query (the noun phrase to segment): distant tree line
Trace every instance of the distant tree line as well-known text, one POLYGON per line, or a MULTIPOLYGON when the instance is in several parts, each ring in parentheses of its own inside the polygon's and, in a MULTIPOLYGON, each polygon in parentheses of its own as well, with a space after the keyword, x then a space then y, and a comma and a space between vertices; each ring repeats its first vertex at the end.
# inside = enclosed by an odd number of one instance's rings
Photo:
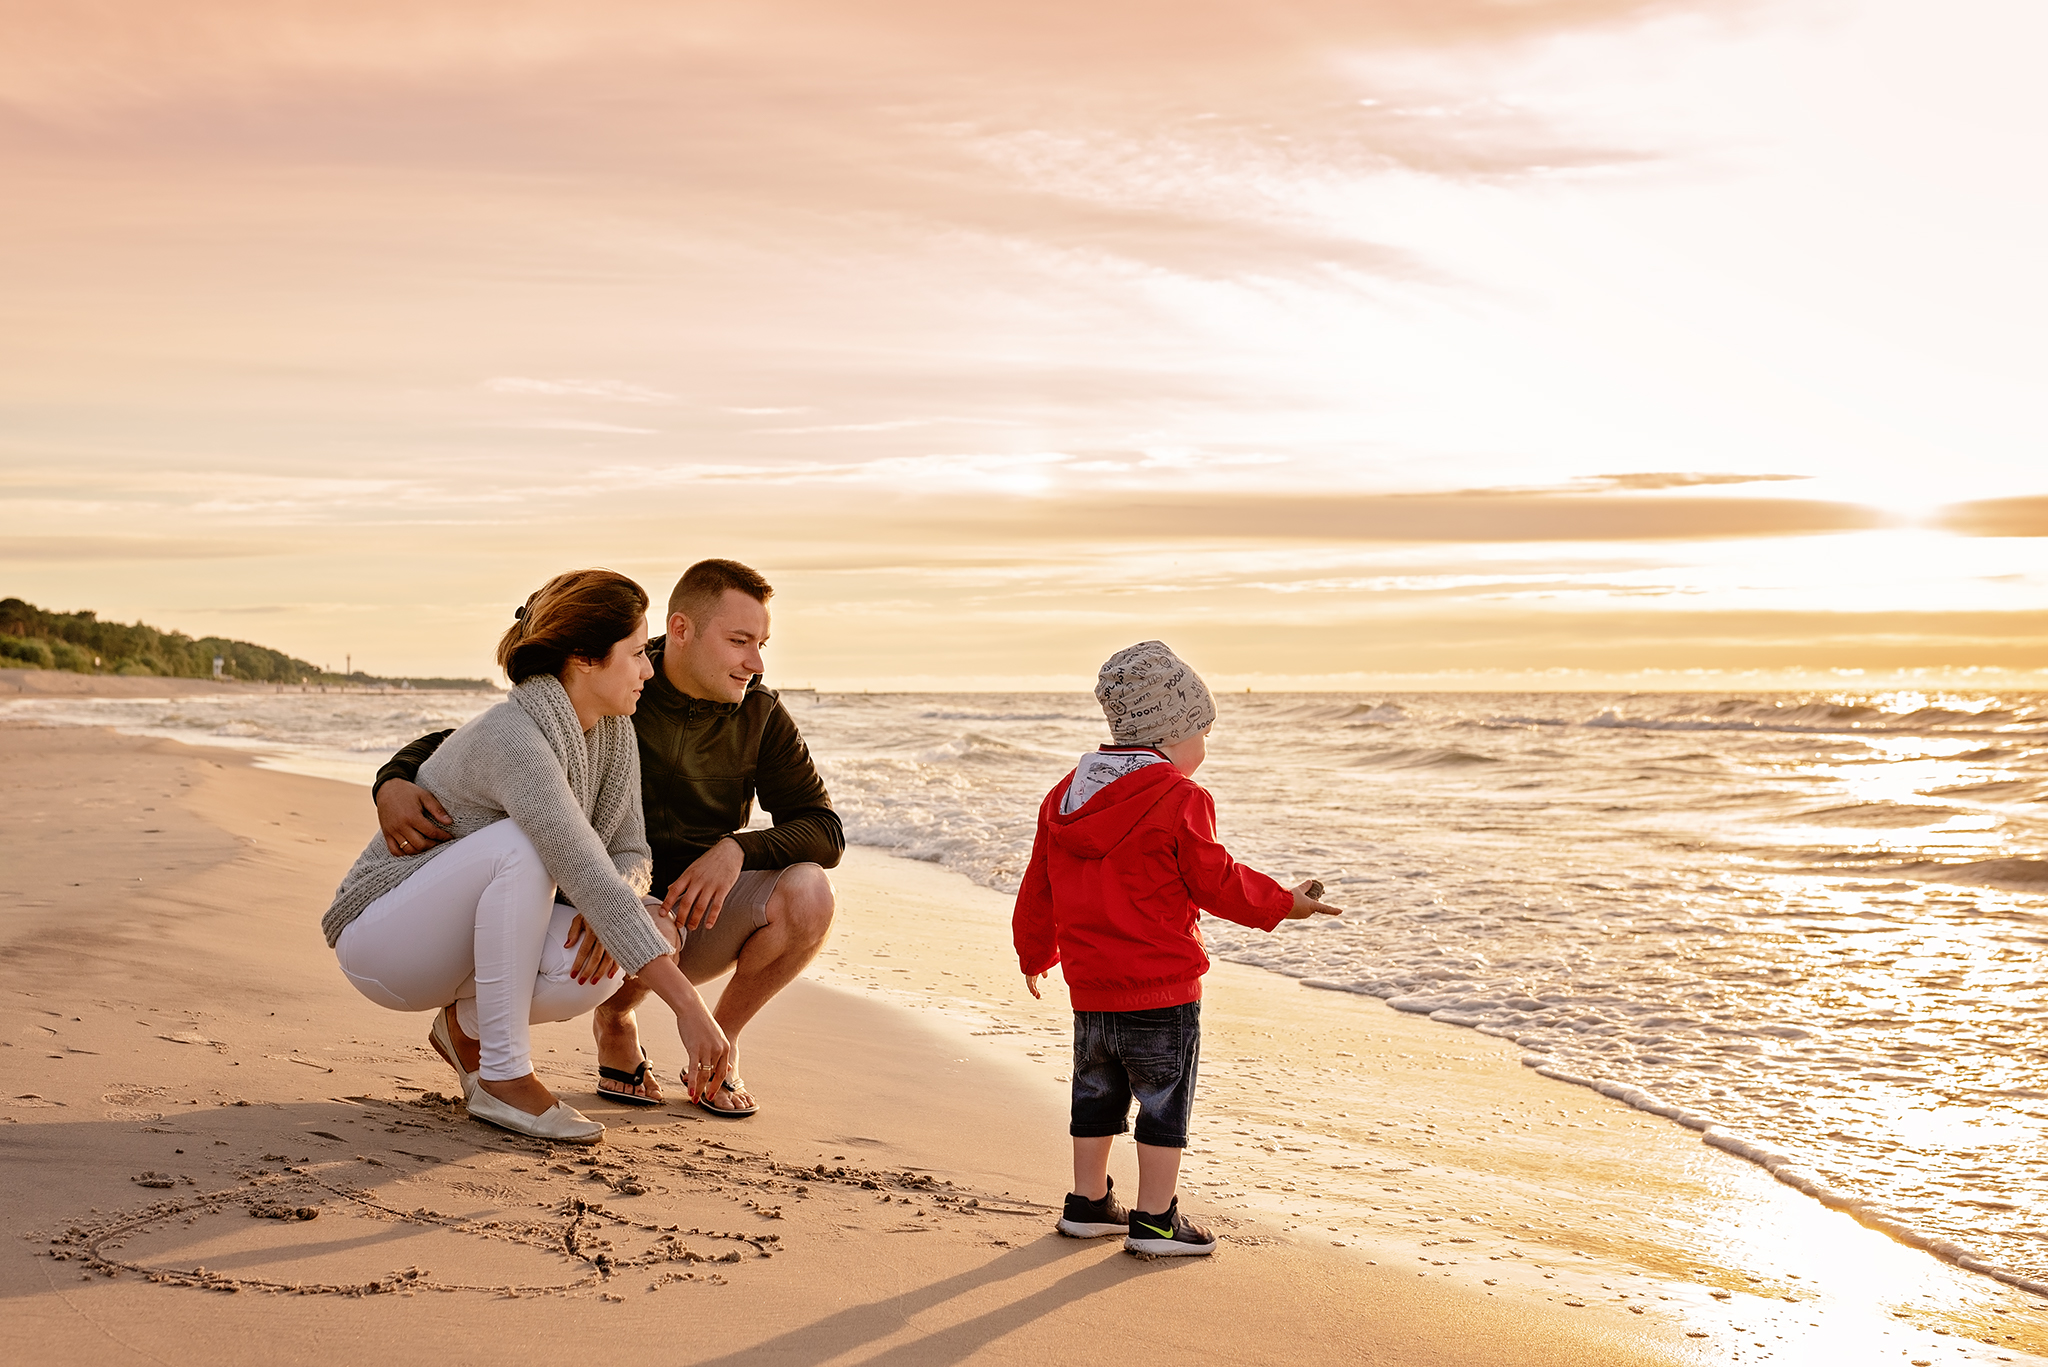
POLYGON ((261 645, 216 637, 193 638, 178 632, 166 632, 139 622, 129 625, 100 621, 92 610, 58 614, 11 597, 0 600, 0 668, 34 668, 75 672, 184 678, 212 678, 216 656, 223 660, 222 676, 243 682, 349 684, 471 689, 491 686, 483 679, 383 678, 358 671, 343 676, 261 645))

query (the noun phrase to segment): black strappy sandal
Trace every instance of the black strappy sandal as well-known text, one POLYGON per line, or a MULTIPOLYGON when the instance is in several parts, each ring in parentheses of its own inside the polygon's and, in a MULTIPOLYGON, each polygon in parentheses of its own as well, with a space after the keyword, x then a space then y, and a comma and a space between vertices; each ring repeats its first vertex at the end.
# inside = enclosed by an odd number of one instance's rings
MULTIPOLYGON (((712 1104, 711 1097, 707 1094, 697 1098, 694 1103, 699 1109, 710 1115, 723 1119, 741 1119, 751 1117, 759 1112, 758 1104, 743 1109, 731 1108, 723 1108, 712 1104)), ((744 1084, 729 1078, 721 1082, 721 1089, 727 1093, 736 1093, 745 1090, 744 1084)))
MULTIPOLYGON (((622 1070, 600 1064, 598 1069, 601 1080, 614 1082, 629 1088, 637 1088, 645 1084, 650 1066, 643 1046, 641 1053, 641 1061, 634 1070, 622 1070)), ((599 1096, 625 1104, 650 1107, 664 1105, 663 1099, 644 1095, 637 1092, 608 1090, 601 1086, 596 1090, 599 1096)))

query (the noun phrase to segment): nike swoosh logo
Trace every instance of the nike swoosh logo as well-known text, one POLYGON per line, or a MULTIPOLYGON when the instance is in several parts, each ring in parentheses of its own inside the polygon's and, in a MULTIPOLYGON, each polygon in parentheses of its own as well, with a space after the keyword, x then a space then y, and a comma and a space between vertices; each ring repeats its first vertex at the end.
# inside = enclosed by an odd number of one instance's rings
POLYGON ((1173 1236, 1173 1232, 1170 1228, 1164 1229, 1140 1222, 1138 1227, 1154 1237, 1170 1240, 1173 1236))

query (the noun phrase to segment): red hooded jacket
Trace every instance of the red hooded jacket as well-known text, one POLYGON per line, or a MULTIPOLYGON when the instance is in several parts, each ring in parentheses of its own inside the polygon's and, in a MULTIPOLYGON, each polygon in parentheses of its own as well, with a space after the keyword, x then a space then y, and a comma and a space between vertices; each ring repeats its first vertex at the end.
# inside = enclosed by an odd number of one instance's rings
POLYGON ((1201 978, 1209 966, 1196 922, 1198 909, 1269 932, 1293 909, 1292 893, 1264 874, 1238 864, 1216 840, 1214 803, 1208 792, 1168 763, 1155 763, 1112 781, 1072 813, 1061 814, 1062 801, 1075 776, 1070 772, 1041 803, 1033 852, 1014 907, 1013 934, 1023 973, 1034 976, 1062 963, 1073 1010, 1129 1011, 1178 1005, 1201 999, 1201 978))

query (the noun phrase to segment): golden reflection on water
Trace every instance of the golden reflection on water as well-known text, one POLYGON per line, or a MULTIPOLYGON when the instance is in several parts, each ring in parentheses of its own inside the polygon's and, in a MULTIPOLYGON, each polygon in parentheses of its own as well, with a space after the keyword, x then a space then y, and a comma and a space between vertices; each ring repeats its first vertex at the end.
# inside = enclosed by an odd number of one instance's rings
POLYGON ((2006 762, 1988 763, 1986 736, 1942 737, 1858 734, 1854 751, 1788 765, 1782 772, 1787 779, 1808 781, 1814 808, 1799 816, 1755 823, 1769 846, 1785 849, 1827 847, 1842 855, 1895 853, 1923 858, 1968 860, 2000 857, 2016 847, 2015 814, 1972 795, 1987 785, 2022 781, 2026 776, 2006 762))
MULTIPOLYGON (((1774 1346, 1789 1360, 1837 1363, 1919 1357, 1939 1339, 1951 1358, 1970 1339, 2004 1353, 2034 1355, 2048 1352, 2048 1301, 1946 1264, 1814 1201, 1760 1198, 1755 1178, 1702 1156, 1692 1174, 1715 1194, 1699 1213, 1696 1271, 1730 1271, 1755 1299, 1733 1306, 1748 1322, 1769 1323, 1774 1346)), ((1910 1127, 1909 1111, 1918 1110, 1935 1125, 1946 1123, 1920 1108, 1908 1108, 1900 1117, 1910 1127)), ((1930 1142, 1945 1137, 1930 1130, 1930 1142)))

